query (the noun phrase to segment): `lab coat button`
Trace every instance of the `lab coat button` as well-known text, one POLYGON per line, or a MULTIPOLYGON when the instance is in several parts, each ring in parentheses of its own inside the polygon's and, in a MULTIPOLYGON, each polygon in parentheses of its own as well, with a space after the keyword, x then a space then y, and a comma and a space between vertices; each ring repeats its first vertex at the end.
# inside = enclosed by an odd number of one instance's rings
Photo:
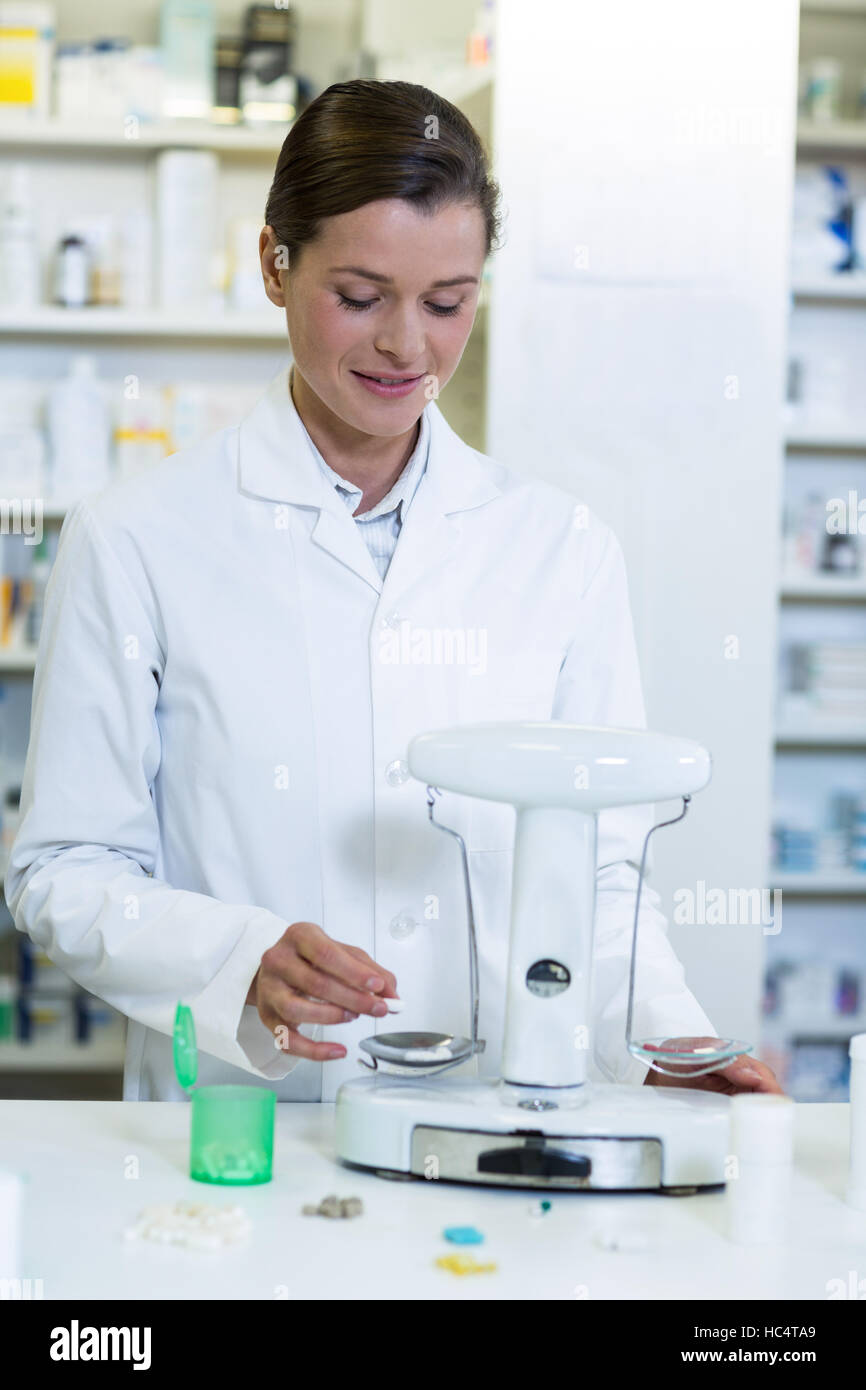
POLYGON ((417 921, 406 911, 395 916, 389 924, 389 931, 392 937, 398 940, 403 940, 412 935, 419 925, 417 921))
POLYGON ((410 775, 408 765, 403 759, 397 759, 388 764, 385 773, 385 777, 388 784, 395 787, 402 785, 409 779, 410 775))

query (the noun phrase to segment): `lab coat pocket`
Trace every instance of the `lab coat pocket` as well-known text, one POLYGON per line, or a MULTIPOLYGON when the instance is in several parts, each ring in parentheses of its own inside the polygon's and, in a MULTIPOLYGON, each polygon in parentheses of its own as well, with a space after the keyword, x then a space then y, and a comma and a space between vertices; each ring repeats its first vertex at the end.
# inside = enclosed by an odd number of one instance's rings
POLYGON ((517 657, 511 652, 507 661, 497 662, 492 655, 487 669, 467 680, 463 706, 467 722, 511 721, 525 719, 546 720, 551 717, 562 660, 562 652, 559 646, 524 645, 517 657))

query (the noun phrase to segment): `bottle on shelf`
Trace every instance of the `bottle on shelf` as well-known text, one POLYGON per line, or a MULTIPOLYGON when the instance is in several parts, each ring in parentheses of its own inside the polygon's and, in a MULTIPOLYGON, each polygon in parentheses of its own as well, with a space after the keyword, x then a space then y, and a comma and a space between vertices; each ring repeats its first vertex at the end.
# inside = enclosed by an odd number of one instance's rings
POLYGON ((7 788, 3 799, 2 818, 2 832, 0 832, 0 850, 2 850, 2 867, 4 872, 20 823, 20 809, 21 787, 16 785, 7 788))
POLYGON ((35 234, 31 205, 29 171, 26 165, 14 164, 4 182, 5 187, 0 208, 0 307, 32 308, 41 302, 40 272, 37 240, 35 234))
POLYGON ((0 5, 0 115, 21 118, 46 118, 49 114, 51 98, 52 64, 56 26, 54 6, 37 0, 1 0, 0 5))
POLYGON ((46 541, 44 537, 35 548, 31 566, 31 584, 30 601, 27 613, 25 634, 27 643, 32 646, 38 646, 41 631, 44 609, 45 593, 51 569, 51 562, 46 541))
POLYGON ((58 245, 55 262, 54 302, 65 308, 83 308, 91 302, 90 278, 91 274, 89 249, 81 236, 73 233, 62 238, 58 245))
POLYGON ((860 1033, 851 1038, 849 1046, 850 1068, 850 1132, 849 1171, 846 1195, 847 1204, 860 1211, 866 1211, 866 1034, 860 1033))
POLYGON ((4 973, 0 978, 0 1043, 12 1041, 15 1035, 15 1019, 17 990, 15 977, 4 973))
POLYGON ((89 355, 78 355, 72 358, 69 375, 51 389, 48 399, 48 422, 51 453, 52 495, 56 502, 67 505, 86 493, 100 490, 111 481, 110 456, 110 419, 102 385, 96 377, 96 361, 89 355))
POLYGON ((214 6, 207 0, 163 0, 160 15, 160 36, 164 73, 163 114, 166 119, 187 119, 210 120, 213 105, 215 34, 214 6))

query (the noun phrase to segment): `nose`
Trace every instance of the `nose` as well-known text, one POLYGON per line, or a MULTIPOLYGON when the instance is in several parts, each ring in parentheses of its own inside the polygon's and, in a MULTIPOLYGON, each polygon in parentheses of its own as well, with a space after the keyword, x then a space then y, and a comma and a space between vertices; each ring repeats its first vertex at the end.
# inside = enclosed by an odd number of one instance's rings
POLYGON ((395 305, 384 320, 380 319, 374 343, 376 349, 394 360, 396 365, 408 368, 416 364, 424 352, 426 339, 420 308, 408 304, 404 306, 395 305))

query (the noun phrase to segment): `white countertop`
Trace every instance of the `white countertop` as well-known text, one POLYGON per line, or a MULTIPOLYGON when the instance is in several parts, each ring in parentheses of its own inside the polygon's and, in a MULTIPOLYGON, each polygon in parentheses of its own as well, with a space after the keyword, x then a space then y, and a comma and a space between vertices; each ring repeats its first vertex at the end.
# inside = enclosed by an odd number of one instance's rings
POLYGON ((866 1277, 866 1216, 843 1203, 848 1153, 848 1105, 798 1105, 793 1217, 789 1242, 777 1247, 738 1247, 726 1240, 723 1192, 683 1198, 495 1189, 422 1181, 394 1182, 345 1168, 334 1159, 332 1104, 278 1103, 273 1182, 258 1187, 222 1187, 194 1182, 188 1176, 189 1106, 170 1103, 4 1101, 0 1103, 0 1166, 25 1176, 22 1277, 42 1280, 45 1299, 595 1299, 827 1299, 827 1281, 866 1277), (242 1205, 254 1227, 245 1245, 209 1253, 123 1240, 123 1230, 146 1205, 181 1200, 242 1205), (361 1196, 366 1210, 361 1218, 341 1220, 302 1216, 301 1206, 330 1194, 361 1196), (462 1252, 499 1265, 495 1273, 458 1276, 434 1267, 437 1256, 462 1252), (598 1248, 595 1237, 606 1232, 639 1233, 648 1243, 642 1251, 614 1252, 598 1248), (474 1225, 486 1235, 482 1246, 457 1247, 443 1240, 442 1229, 454 1225, 474 1225), (546 1195, 553 1205, 546 1217, 532 1217, 530 1207, 546 1195), (125 1177, 137 1159, 139 1178, 125 1177))

